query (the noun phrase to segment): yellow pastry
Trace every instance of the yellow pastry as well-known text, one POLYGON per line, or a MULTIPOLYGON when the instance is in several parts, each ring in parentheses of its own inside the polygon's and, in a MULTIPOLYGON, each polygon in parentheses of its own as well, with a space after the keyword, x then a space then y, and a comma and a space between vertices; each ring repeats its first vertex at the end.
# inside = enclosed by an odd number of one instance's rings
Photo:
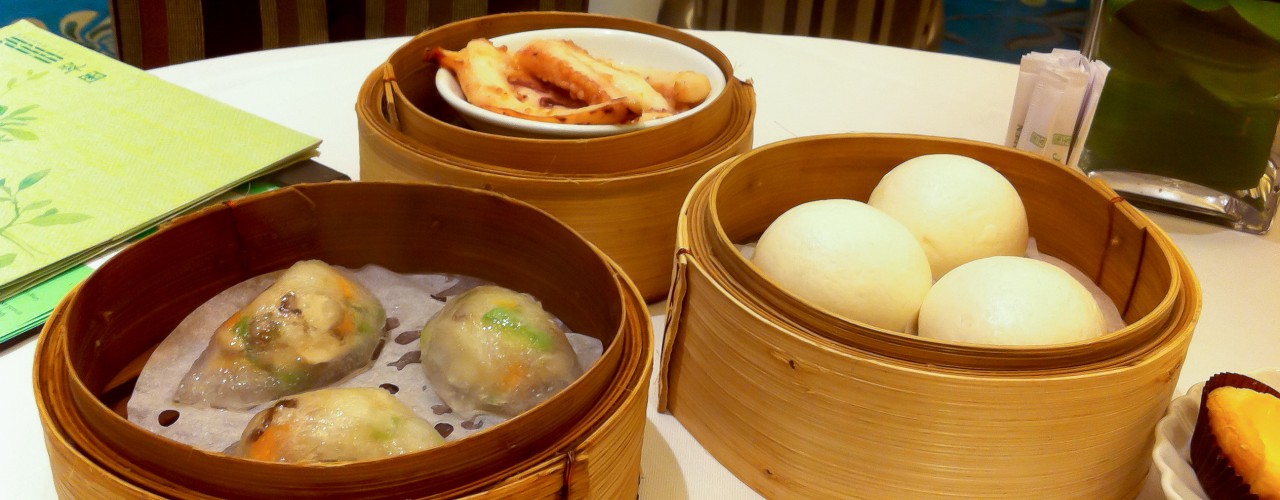
POLYGON ((1280 398, 1243 388, 1233 387, 1222 387, 1212 391, 1205 399, 1210 428, 1223 454, 1252 493, 1263 499, 1280 499, 1280 398))

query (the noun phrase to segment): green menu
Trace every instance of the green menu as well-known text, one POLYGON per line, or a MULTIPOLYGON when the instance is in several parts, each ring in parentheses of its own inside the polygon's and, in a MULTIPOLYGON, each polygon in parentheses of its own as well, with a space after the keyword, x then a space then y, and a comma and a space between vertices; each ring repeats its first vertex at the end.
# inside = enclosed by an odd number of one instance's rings
MULTIPOLYGON (((32 286, 0 301, 0 349, 4 348, 6 344, 32 331, 44 323, 60 300, 86 278, 108 257, 96 259, 86 264, 79 264, 53 277, 32 286)), ((255 179, 222 194, 208 201, 206 205, 214 204, 272 190, 279 187, 275 180, 255 179)), ((303 179, 302 182, 322 182, 328 180, 312 175, 303 179)), ((153 231, 147 230, 135 238, 140 238, 153 231)))
POLYGON ((26 23, 20 22, 0 29, 0 302, 61 274, 154 225, 253 178, 315 155, 319 140, 174 85, 26 23))

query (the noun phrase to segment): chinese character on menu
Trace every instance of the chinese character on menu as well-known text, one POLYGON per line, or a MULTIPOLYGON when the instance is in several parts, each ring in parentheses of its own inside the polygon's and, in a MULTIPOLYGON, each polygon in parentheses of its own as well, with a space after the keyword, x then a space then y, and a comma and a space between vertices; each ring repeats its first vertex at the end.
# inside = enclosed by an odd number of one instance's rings
POLYGON ((84 64, 77 64, 71 61, 67 61, 58 68, 66 74, 70 74, 81 71, 85 66, 84 64))

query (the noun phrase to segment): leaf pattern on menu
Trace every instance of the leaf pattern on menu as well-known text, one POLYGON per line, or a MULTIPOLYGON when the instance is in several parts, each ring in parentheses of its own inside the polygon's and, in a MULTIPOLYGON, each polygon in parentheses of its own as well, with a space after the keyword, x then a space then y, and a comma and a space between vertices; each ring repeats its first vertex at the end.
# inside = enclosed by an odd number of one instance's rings
MULTIPOLYGON (((52 172, 47 168, 28 173, 13 186, 4 178, 0 178, 0 268, 11 266, 22 256, 32 257, 48 254, 14 230, 27 225, 26 231, 33 231, 37 228, 73 224, 88 220, 91 216, 79 213, 63 212, 53 206, 53 199, 35 199, 25 203, 29 196, 35 196, 33 189, 52 172)), ((11 106, 0 101, 0 143, 19 141, 35 141, 39 139, 38 134, 31 130, 31 126, 38 118, 39 105, 11 106)), ((22 75, 0 80, 5 82, 0 91, 0 99, 18 86, 44 77, 48 71, 37 72, 28 70, 22 75)))
MULTIPOLYGON (((31 141, 38 140, 39 136, 28 128, 38 117, 31 112, 38 110, 39 104, 32 104, 15 108, 7 105, 0 101, 0 143, 18 141, 31 141)), ((3 88, 0 88, 0 98, 21 84, 39 79, 45 75, 48 71, 36 72, 28 70, 22 78, 12 77, 7 80, 3 88)))
POLYGON ((5 178, 0 178, 0 269, 15 263, 20 255, 33 256, 46 253, 14 232, 14 228, 25 226, 36 228, 73 224, 90 219, 91 215, 71 212, 63 212, 52 206, 54 200, 42 199, 24 203, 22 198, 30 194, 39 183, 51 174, 52 170, 47 168, 26 174, 15 186, 10 186, 5 178), (9 246, 16 248, 17 252, 7 251, 9 246))

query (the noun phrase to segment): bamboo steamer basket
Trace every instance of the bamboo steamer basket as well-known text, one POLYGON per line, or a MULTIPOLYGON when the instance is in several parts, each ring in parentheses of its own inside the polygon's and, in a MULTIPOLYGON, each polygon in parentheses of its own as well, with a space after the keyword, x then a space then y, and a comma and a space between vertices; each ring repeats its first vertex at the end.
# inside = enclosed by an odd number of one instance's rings
POLYGON ((1070 169, 1013 149, 976 142, 916 136, 851 134, 794 139, 755 150, 714 168, 693 188, 681 214, 673 285, 659 378, 659 409, 673 414, 707 450, 749 486, 769 497, 993 498, 1123 498, 1136 496, 1149 469, 1153 430, 1171 398, 1201 305, 1200 288, 1188 265, 1166 234, 1109 188, 1070 169), (930 153, 964 154, 993 166, 1014 185, 1026 206, 1031 234, 1041 252, 1065 260, 1087 274, 1115 301, 1129 326, 1092 341, 1048 346, 983 346, 926 339, 843 320, 779 288, 740 254, 733 244, 754 241, 778 215, 801 202, 831 198, 866 200, 880 178, 903 160, 930 153))
POLYGON ((635 282, 647 301, 664 298, 670 283, 670 256, 675 247, 675 229, 679 208, 689 188, 710 168, 751 148, 755 104, 751 84, 735 79, 728 57, 705 41, 671 28, 635 20, 588 14, 544 12, 494 15, 457 22, 422 33, 397 50, 365 80, 357 100, 362 180, 425 181, 499 191, 530 203, 558 217, 610 256, 635 282), (661 37, 692 47, 715 62, 726 76, 726 89, 704 109, 681 120, 621 135, 584 139, 531 139, 488 134, 467 129, 439 95, 433 80, 438 66, 423 61, 423 53, 435 46, 459 50, 471 39, 533 30, 566 27, 593 27, 633 31, 661 37))
POLYGON ((648 380, 652 361, 652 333, 645 305, 635 287, 609 259, 565 225, 525 203, 484 191, 424 184, 334 183, 292 187, 209 208, 182 218, 117 254, 60 303, 40 336, 35 363, 35 390, 57 490, 65 498, 278 498, 282 493, 292 497, 373 498, 445 497, 612 498, 636 495, 648 380), (523 414, 485 431, 431 450, 371 461, 302 465, 253 461, 202 451, 152 434, 124 419, 127 400, 139 372, 156 346, 190 311, 220 291, 247 278, 287 267, 300 259, 316 259, 351 268, 374 263, 400 273, 451 272, 481 277, 534 295, 575 330, 598 337, 606 346, 602 357, 568 388, 523 414))

